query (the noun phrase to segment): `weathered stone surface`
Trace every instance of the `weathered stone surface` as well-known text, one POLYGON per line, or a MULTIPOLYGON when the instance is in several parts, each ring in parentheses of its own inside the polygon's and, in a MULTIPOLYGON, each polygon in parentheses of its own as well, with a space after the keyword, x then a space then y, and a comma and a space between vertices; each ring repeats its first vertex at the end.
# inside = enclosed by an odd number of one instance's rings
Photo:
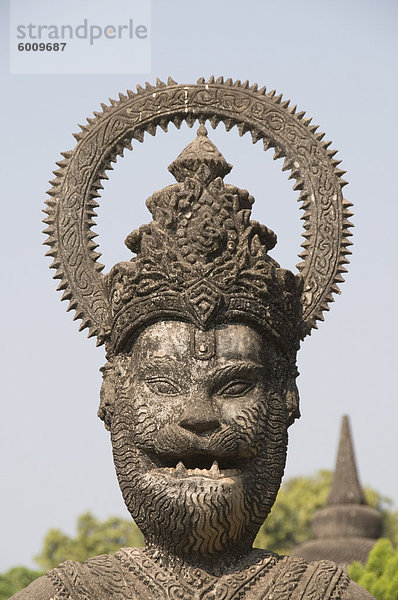
POLYGON ((372 598, 349 581, 347 575, 333 563, 323 561, 309 564, 298 558, 280 557, 270 552, 253 550, 252 543, 277 494, 285 466, 288 426, 299 416, 296 355, 300 343, 331 300, 348 254, 348 204, 342 197, 342 182, 332 154, 308 121, 274 93, 215 78, 189 86, 156 84, 113 103, 77 136, 78 144, 73 153, 66 153, 48 203, 48 241, 62 289, 83 322, 107 349, 99 414, 111 436, 116 472, 125 503, 146 537, 146 549, 123 549, 114 556, 98 556, 82 564, 67 561, 14 597, 19 600, 37 598, 116 600, 141 599, 254 600, 355 599, 372 598), (254 142, 263 139, 265 148, 274 147, 278 156, 286 156, 284 169, 291 169, 304 204, 305 238, 301 274, 295 275, 279 266, 269 255, 277 236, 265 226, 250 220, 252 198, 247 191, 224 183, 223 178, 231 168, 200 126, 197 137, 169 167, 178 182, 154 194, 147 202, 154 220, 128 236, 126 243, 137 256, 130 261, 115 265, 107 276, 101 276, 91 236, 93 208, 104 170, 129 141, 172 121, 178 126, 184 118, 188 124, 209 119, 214 126, 222 119, 228 128, 237 125, 241 134, 250 130, 254 142))

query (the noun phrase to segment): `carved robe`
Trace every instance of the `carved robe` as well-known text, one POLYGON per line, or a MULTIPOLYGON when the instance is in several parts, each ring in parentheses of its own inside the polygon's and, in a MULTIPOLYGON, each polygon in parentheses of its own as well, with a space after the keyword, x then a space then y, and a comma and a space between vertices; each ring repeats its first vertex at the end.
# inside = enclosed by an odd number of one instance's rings
POLYGON ((215 577, 198 568, 187 569, 183 568, 178 572, 163 567, 141 549, 124 548, 115 555, 101 555, 82 563, 67 561, 15 596, 15 600, 81 600, 282 600, 371 600, 370 594, 351 582, 347 574, 332 562, 322 561, 307 563, 302 559, 294 557, 283 557, 257 549, 241 560, 223 576, 215 577))

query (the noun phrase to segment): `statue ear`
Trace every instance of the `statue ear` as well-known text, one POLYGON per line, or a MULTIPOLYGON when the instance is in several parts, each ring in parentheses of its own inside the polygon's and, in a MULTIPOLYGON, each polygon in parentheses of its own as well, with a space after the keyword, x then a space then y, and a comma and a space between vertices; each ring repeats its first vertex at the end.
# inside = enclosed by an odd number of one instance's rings
POLYGON ((103 420, 105 427, 108 431, 110 430, 113 413, 114 404, 116 397, 116 392, 113 374, 113 365, 109 362, 100 369, 103 375, 103 379, 100 392, 100 405, 97 414, 100 419, 103 420))
POLYGON ((286 403, 288 414, 288 426, 292 425, 296 419, 300 419, 299 398, 299 394, 297 386, 294 379, 288 383, 286 394, 286 403))

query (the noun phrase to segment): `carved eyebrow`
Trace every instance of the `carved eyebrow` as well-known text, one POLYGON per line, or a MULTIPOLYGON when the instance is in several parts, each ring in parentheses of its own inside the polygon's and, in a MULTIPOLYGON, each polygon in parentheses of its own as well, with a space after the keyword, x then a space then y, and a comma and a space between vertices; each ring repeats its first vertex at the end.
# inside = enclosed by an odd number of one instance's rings
POLYGON ((220 367, 215 369, 211 372, 210 376, 218 379, 224 379, 230 377, 248 375, 262 375, 265 370, 265 366, 261 364, 254 362, 250 361, 244 361, 240 362, 237 362, 220 367))
POLYGON ((144 376, 151 375, 155 373, 159 373, 159 371, 163 371, 168 374, 176 375, 180 377, 184 374, 184 369, 181 369, 176 360, 172 357, 158 357, 160 358, 154 357, 149 360, 139 369, 139 373, 144 376))

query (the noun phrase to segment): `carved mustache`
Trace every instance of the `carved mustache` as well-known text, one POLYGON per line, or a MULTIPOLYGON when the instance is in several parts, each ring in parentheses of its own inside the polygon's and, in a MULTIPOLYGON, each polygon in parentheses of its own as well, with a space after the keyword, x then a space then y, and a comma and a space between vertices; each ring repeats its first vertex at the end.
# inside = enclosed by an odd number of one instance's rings
POLYGON ((250 458, 257 455, 257 450, 247 437, 240 435, 231 427, 227 426, 223 426, 217 430, 204 436, 198 435, 175 424, 166 425, 152 437, 150 445, 146 444, 142 449, 160 456, 166 456, 172 458, 179 458, 183 456, 197 455, 212 456, 221 458, 225 457, 243 459, 250 458))

